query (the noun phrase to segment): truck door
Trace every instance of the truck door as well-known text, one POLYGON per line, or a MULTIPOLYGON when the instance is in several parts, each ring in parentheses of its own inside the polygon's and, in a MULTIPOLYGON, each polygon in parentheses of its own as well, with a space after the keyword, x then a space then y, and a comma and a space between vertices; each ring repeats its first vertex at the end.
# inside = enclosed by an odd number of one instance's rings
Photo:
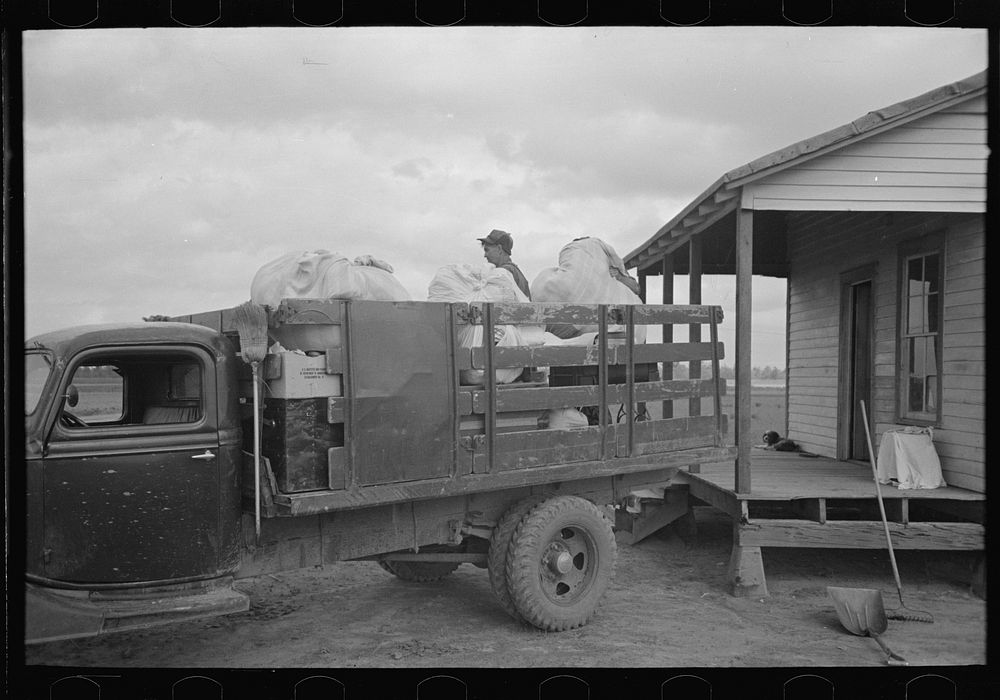
POLYGON ((220 564, 220 485, 222 481, 216 368, 211 354, 196 346, 151 346, 91 350, 74 358, 61 383, 61 410, 53 417, 43 464, 44 577, 57 581, 92 584, 116 584, 190 579, 218 575, 220 564))

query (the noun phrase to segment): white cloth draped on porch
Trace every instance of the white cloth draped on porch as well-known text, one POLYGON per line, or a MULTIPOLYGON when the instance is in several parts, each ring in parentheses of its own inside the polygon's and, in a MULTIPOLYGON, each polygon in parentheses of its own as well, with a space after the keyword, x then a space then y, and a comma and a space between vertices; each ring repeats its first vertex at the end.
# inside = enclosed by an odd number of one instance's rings
POLYGON ((883 432, 878 452, 877 473, 880 484, 890 484, 895 479, 898 489, 930 489, 947 486, 942 475, 940 462, 933 443, 931 430, 927 428, 910 428, 883 432))

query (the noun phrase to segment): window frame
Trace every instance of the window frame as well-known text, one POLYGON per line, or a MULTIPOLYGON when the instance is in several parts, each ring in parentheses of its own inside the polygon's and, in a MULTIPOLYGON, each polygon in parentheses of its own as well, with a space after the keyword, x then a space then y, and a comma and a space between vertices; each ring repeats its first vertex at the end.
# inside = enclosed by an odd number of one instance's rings
MULTIPOLYGON (((137 358, 175 355, 188 358, 199 364, 203 395, 200 400, 201 415, 197 421, 174 423, 156 423, 100 424, 71 428, 63 425, 59 419, 62 409, 62 402, 55 402, 51 419, 49 439, 56 442, 71 442, 79 440, 134 438, 152 435, 200 433, 216 427, 214 415, 216 405, 214 365, 205 348, 187 344, 172 346, 123 346, 96 348, 84 351, 75 357, 60 381, 64 395, 80 365, 86 365, 96 359, 108 364, 137 358)), ((128 378, 124 377, 125 402, 129 401, 131 390, 128 378)), ((126 403, 125 412, 131 410, 126 403)))
POLYGON ((897 313, 896 344, 896 419, 899 424, 921 426, 939 426, 942 420, 943 390, 943 358, 945 275, 946 260, 945 237, 943 232, 936 232, 922 237, 901 243, 898 248, 897 313), (938 320, 937 330, 934 334, 935 368, 937 405, 933 412, 910 412, 908 405, 910 368, 909 363, 909 339, 915 337, 928 336, 924 333, 908 333, 909 306, 908 269, 910 260, 932 256, 938 255, 936 315, 938 320))

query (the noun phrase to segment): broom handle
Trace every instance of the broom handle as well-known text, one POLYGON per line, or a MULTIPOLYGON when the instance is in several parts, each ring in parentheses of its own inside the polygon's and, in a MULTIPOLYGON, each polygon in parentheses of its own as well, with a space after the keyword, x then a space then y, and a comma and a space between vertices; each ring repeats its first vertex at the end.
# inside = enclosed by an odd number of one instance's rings
POLYGON ((877 474, 877 470, 869 427, 865 403, 862 399, 860 403, 869 454, 869 459, 871 466, 875 483, 879 507, 886 538, 893 573, 901 605, 902 599, 901 584, 886 516, 879 482, 877 474))
POLYGON ((260 489, 260 443, 259 434, 260 430, 258 413, 259 407, 258 370, 259 366, 259 362, 252 362, 253 375, 254 423, 254 473, 255 477, 254 481, 255 485, 255 526, 256 538, 259 544, 261 529, 261 519, 260 502, 261 498, 260 489))

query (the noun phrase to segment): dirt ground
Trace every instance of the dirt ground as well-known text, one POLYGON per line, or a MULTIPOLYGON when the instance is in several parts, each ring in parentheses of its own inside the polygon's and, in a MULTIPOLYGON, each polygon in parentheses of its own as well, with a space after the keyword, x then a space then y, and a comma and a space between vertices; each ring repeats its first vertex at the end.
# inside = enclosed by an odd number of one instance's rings
MULTIPOLYGON (((769 549, 764 553, 769 598, 733 598, 726 591, 726 571, 731 542, 731 523, 726 515, 699 506, 697 536, 686 541, 670 526, 635 546, 619 545, 616 577, 595 620, 580 630, 545 634, 509 619, 492 597, 486 571, 466 564, 441 583, 419 584, 400 581, 372 562, 346 563, 240 581, 236 585, 251 596, 250 612, 86 639, 63 641, 27 647, 28 665, 133 668, 163 667, 210 668, 508 668, 765 667, 884 666, 884 656, 873 640, 848 634, 840 625, 826 591, 826 585, 880 588, 887 608, 899 605, 886 551, 769 549)), ((933 614, 933 624, 891 620, 884 638, 891 648, 915 666, 956 666, 986 664, 986 603, 968 590, 974 553, 897 552, 906 605, 933 614)))

